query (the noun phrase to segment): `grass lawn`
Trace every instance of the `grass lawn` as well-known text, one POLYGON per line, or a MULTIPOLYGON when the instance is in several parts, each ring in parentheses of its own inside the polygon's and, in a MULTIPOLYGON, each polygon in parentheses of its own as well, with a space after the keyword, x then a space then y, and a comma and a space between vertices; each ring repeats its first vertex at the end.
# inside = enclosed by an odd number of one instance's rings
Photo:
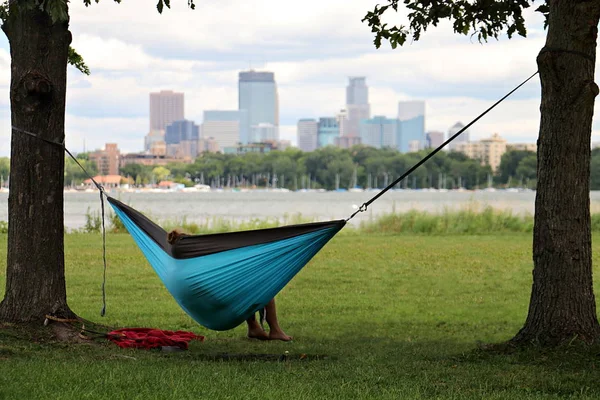
MULTIPOLYGON (((344 399, 519 399, 600 398, 600 360, 597 349, 571 346, 550 354, 541 350, 518 351, 511 354, 498 354, 478 349, 478 344, 500 342, 511 338, 521 327, 526 316, 531 286, 531 234, 484 236, 408 236, 340 234, 330 242, 276 298, 282 328, 295 339, 289 343, 246 340, 244 325, 228 332, 212 332, 196 324, 177 306, 127 234, 108 234, 107 316, 100 318, 102 269, 101 236, 94 234, 71 234, 66 237, 67 284, 70 307, 84 318, 115 327, 148 327, 190 330, 206 336, 205 342, 192 342, 189 351, 176 353, 123 349, 105 340, 98 345, 70 345, 39 340, 33 343, 19 338, 12 329, 0 329, 0 399, 344 399), (289 351, 289 361, 267 360, 252 356, 268 354, 279 355, 289 351), (247 355, 249 359, 223 358, 222 354, 247 355)), ((0 297, 4 291, 7 235, 0 235, 0 297)), ((594 254, 600 254, 600 245, 594 245, 594 254)))

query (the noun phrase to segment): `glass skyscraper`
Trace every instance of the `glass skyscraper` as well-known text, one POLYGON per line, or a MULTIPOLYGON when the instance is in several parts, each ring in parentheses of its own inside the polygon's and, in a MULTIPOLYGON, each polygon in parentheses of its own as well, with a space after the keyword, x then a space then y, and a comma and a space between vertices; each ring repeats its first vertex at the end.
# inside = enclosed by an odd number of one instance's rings
POLYGON ((360 125, 361 121, 370 118, 370 106, 368 100, 368 90, 365 77, 349 77, 349 83, 346 89, 346 99, 347 123, 342 132, 344 136, 359 136, 360 132, 360 125))
POLYGON ((235 146, 239 143, 248 143, 249 132, 247 131, 248 127, 248 116, 246 110, 206 110, 203 117, 202 134, 203 139, 213 138, 221 150, 227 147, 235 146))
MULTIPOLYGON (((273 72, 259 72, 251 70, 239 73, 239 110, 246 110, 247 114, 247 125, 245 130, 248 134, 244 137, 240 139, 243 144, 247 144, 250 140, 249 133, 253 131, 253 127, 265 126, 263 124, 270 124, 275 127, 277 140, 279 137, 278 133, 279 121, 278 92, 273 72)), ((251 138, 260 141, 267 138, 251 138)))
POLYGON ((397 148, 400 152, 404 153, 412 151, 417 151, 425 147, 425 102, 421 101, 405 101, 399 102, 398 111, 399 127, 398 131, 397 148))
POLYGON ((335 140, 339 135, 339 127, 337 119, 333 117, 323 117, 319 118, 317 135, 317 143, 319 148, 324 147, 330 145, 335 145, 335 140))
POLYGON ((170 124, 166 126, 165 141, 167 145, 172 144, 178 144, 183 141, 197 141, 199 138, 199 126, 194 123, 194 121, 186 120, 178 120, 180 121, 175 121, 170 124))
POLYGON ((396 142, 398 137, 399 121, 396 119, 389 119, 384 116, 374 116, 373 118, 361 121, 360 130, 361 143, 370 146, 378 148, 397 148, 397 144, 396 142))

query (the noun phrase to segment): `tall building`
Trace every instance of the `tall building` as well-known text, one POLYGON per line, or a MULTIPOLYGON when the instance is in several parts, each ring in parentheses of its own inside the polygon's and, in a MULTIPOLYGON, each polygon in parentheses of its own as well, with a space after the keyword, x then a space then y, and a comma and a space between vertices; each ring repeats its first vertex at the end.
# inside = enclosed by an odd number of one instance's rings
POLYGON ((192 121, 186 120, 177 120, 166 126, 165 138, 166 148, 166 153, 168 156, 180 158, 195 158, 198 154, 199 126, 192 121))
POLYGON ((490 138, 479 140, 483 148, 483 154, 482 161, 487 164, 491 166, 492 171, 496 171, 500 164, 502 155, 506 152, 506 140, 499 135, 498 133, 494 133, 490 138))
POLYGON ((202 138, 199 140, 198 147, 198 153, 200 154, 206 152, 212 153, 216 153, 220 151, 219 145, 218 144, 213 137, 205 137, 207 138, 202 138))
POLYGON ((338 122, 340 136, 347 136, 348 130, 348 113, 346 109, 342 109, 337 115, 336 117, 338 122))
POLYGON ((368 88, 366 84, 366 77, 349 77, 349 84, 346 89, 346 104, 360 104, 364 105, 368 104, 368 88))
POLYGON ((299 119, 297 126, 297 134, 298 146, 302 151, 307 152, 311 152, 317 149, 318 124, 315 119, 299 119))
POLYGON ((318 124, 317 143, 319 148, 324 147, 330 145, 335 145, 335 140, 339 135, 339 126, 336 118, 332 117, 320 117, 318 124))
MULTIPOLYGON (((238 92, 239 96, 238 109, 247 111, 247 118, 245 130, 249 136, 252 132, 252 127, 257 127, 261 124, 271 124, 277 132, 276 136, 278 139, 279 118, 278 91, 273 72, 259 72, 252 70, 239 73, 238 92)), ((246 136, 240 138, 241 143, 246 144, 251 142, 253 138, 246 136)), ((258 138, 260 141, 265 138, 258 138)))
POLYGON ((144 141, 144 151, 149 152, 158 144, 156 143, 164 143, 165 139, 165 131, 163 130, 153 130, 149 132, 149 134, 145 136, 144 141))
POLYGON ((460 142, 455 146, 455 150, 463 153, 469 157, 480 160, 482 165, 490 165, 492 171, 496 171, 500 164, 502 155, 506 152, 507 148, 506 140, 496 133, 493 133, 492 137, 473 142, 460 142))
POLYGON ((444 134, 443 132, 435 131, 430 131, 426 133, 426 139, 425 148, 434 148, 434 149, 440 146, 444 143, 444 134))
POLYGON ((119 175, 120 152, 116 143, 106 143, 104 150, 97 150, 89 154, 89 160, 96 163, 98 172, 101 175, 119 175))
POLYGON ((362 144, 378 148, 397 148, 398 126, 398 119, 389 119, 384 116, 374 116, 373 118, 362 121, 360 127, 360 136, 362 144))
POLYGON ((175 121, 182 120, 184 119, 184 93, 177 93, 169 90, 154 93, 150 93, 150 132, 155 131, 161 131, 164 133, 167 125, 175 121))
POLYGON ((196 141, 200 138, 199 131, 199 126, 194 123, 194 121, 186 120, 179 120, 171 123, 166 127, 165 137, 165 141, 167 145, 172 144, 178 144, 183 141, 196 141))
POLYGON ((398 132, 397 149, 402 153, 420 150, 425 147, 425 103, 422 101, 405 101, 399 102, 398 111, 399 128, 398 132))
MULTIPOLYGON (((449 149, 454 149, 458 144, 463 143, 468 143, 470 140, 470 134, 468 130, 465 130, 448 145, 449 149)), ((448 138, 450 138, 456 134, 465 127, 461 122, 458 122, 448 129, 448 138)))
POLYGON ((268 141, 272 141, 277 142, 279 139, 279 128, 269 123, 260 123, 251 127, 250 138, 249 143, 262 143, 268 141))
POLYGON ((203 113, 202 136, 204 146, 200 151, 211 151, 215 150, 215 144, 218 149, 235 146, 239 143, 244 143, 244 140, 248 141, 248 115, 246 110, 208 110, 203 113))
POLYGON ((365 77, 349 77, 349 84, 346 89, 346 101, 347 127, 344 127, 343 132, 343 136, 360 136, 360 121, 370 118, 370 105, 368 99, 368 90, 365 77))

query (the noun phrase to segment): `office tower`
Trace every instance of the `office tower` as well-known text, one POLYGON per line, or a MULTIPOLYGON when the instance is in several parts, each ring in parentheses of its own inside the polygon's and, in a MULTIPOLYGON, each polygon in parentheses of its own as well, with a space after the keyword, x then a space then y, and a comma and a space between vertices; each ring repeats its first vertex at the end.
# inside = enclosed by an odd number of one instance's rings
POLYGON ((279 132, 278 128, 272 124, 268 123, 259 123, 251 127, 250 138, 249 142, 252 143, 277 142, 279 139, 279 132))
POLYGON ((365 77, 349 77, 349 84, 346 89, 346 101, 347 125, 343 130, 343 136, 360 136, 360 124, 361 120, 370 118, 370 106, 368 100, 368 90, 365 77))
POLYGON ((362 121, 360 125, 360 136, 362 144, 378 148, 396 148, 397 146, 396 142, 398 135, 398 131, 399 121, 396 119, 389 119, 384 116, 374 116, 373 118, 362 121))
POLYGON ((144 137, 144 151, 148 152, 152 152, 152 150, 157 144, 158 143, 164 143, 165 139, 165 131, 163 130, 152 130, 149 134, 144 137))
POLYGON ((183 141, 190 141, 199 139, 199 126, 194 123, 194 121, 186 120, 177 120, 166 126, 165 141, 167 145, 172 144, 178 144, 183 141))
POLYGON ((404 101, 399 103, 398 110, 399 130, 398 128, 397 148, 401 153, 417 151, 425 147, 425 102, 421 101, 404 101))
POLYGON ((463 141, 457 144, 455 150, 463 153, 470 158, 479 159, 482 165, 490 165, 493 172, 496 171, 500 164, 502 155, 507 151, 507 147, 506 140, 496 133, 495 133, 489 138, 482 139, 478 141, 468 142, 463 141))
POLYGON ((165 134, 166 152, 167 156, 182 158, 195 158, 198 153, 199 127, 193 121, 185 120, 179 120, 167 125, 165 134))
MULTIPOLYGON (((248 114, 246 110, 209 110, 203 112, 202 137, 205 141, 211 138, 222 152, 222 148, 235 146, 239 143, 248 143, 249 135, 248 130, 248 114)), ((211 147, 207 151, 215 148, 211 141, 211 147)))
POLYGON ((316 150, 318 144, 317 140, 318 134, 318 122, 314 119, 299 119, 297 126, 297 134, 298 146, 302 151, 307 152, 311 152, 316 150))
POLYGON ((97 150, 93 152, 89 153, 89 160, 96 163, 97 169, 100 175, 119 175, 120 157, 120 152, 116 143, 106 143, 104 150, 97 150))
POLYGON ((366 77, 349 77, 349 84, 346 89, 346 104, 357 104, 368 105, 368 88, 366 84, 366 77))
POLYGON ((183 120, 184 118, 184 93, 178 93, 168 90, 170 91, 162 91, 155 93, 150 93, 150 132, 155 131, 161 131, 164 133, 166 126, 174 121, 183 120))
POLYGON ((348 113, 346 109, 342 109, 336 116, 338 123, 339 128, 340 136, 347 136, 349 119, 348 121, 348 113))
POLYGON ((339 135, 339 126, 336 118, 332 117, 321 117, 318 122, 317 145, 319 148, 324 147, 330 145, 335 145, 335 140, 339 135))
MULTIPOLYGON (((273 135, 273 130, 267 130, 259 128, 259 124, 269 124, 273 126, 275 131, 274 135, 278 140, 279 118, 278 93, 273 72, 259 72, 251 70, 239 73, 238 91, 239 99, 238 110, 246 110, 247 114, 247 120, 245 130, 250 136, 253 132, 252 128, 256 127, 255 132, 268 132, 268 134, 273 135)), ((255 140, 260 142, 268 138, 244 136, 240 138, 242 144, 247 144, 255 140)))
MULTIPOLYGON (((468 130, 465 130, 451 142, 448 144, 449 149, 455 149, 458 144, 464 143, 468 143, 470 140, 470 134, 468 130)), ((456 122, 448 131, 448 138, 450 138, 460 131, 465 126, 460 122, 456 122)))
POLYGON ((443 132, 435 131, 430 131, 426 133, 426 142, 425 147, 428 148, 432 148, 434 149, 442 145, 444 141, 444 134, 443 132))

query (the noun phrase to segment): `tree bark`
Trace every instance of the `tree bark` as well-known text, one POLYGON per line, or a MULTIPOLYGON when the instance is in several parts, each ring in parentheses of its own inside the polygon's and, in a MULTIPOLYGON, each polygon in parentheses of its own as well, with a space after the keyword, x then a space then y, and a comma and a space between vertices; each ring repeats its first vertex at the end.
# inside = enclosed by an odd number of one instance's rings
MULTIPOLYGON (((66 316, 73 316, 67 304, 64 268, 64 226, 63 207, 64 151, 61 147, 12 129, 9 202, 9 227, 6 288, 5 297, 0 306, 0 320, 16 322, 42 321, 47 313, 66 316)), ((37 134, 40 138, 59 143, 64 143, 64 128, 67 62, 71 35, 68 29, 68 21, 53 23, 49 15, 35 7, 30 10, 16 7, 19 2, 12 0, 10 4, 9 17, 2 27, 9 40, 11 57, 11 84, 10 88, 11 120, 13 127, 37 134)))
POLYGON ((600 16, 600 0, 549 0, 548 4, 550 8, 547 41, 537 58, 542 88, 540 129, 538 143, 537 190, 535 204, 533 248, 534 270, 529 312, 524 326, 511 341, 515 343, 534 343, 552 346, 577 338, 590 343, 600 338, 592 279, 591 235, 589 185, 590 173, 590 146, 594 101, 599 89, 594 82, 597 27, 600 16))

